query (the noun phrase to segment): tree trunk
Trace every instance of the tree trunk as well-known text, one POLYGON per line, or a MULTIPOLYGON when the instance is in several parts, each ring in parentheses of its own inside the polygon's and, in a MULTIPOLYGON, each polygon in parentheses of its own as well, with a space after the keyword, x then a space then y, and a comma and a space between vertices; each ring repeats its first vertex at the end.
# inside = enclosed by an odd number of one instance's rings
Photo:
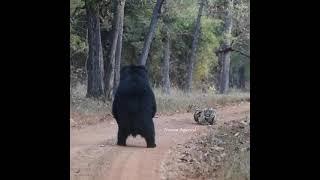
POLYGON ((108 77, 106 76, 110 76, 108 69, 110 61, 110 57, 111 49, 113 38, 114 31, 111 29, 112 30, 108 31, 105 30, 101 32, 102 38, 101 36, 102 40, 103 55, 104 63, 104 73, 105 73, 103 81, 105 85, 104 88, 104 100, 107 100, 107 96, 105 95, 111 90, 107 90, 107 84, 105 84, 111 80, 106 78, 108 77))
POLYGON ((166 94, 170 94, 170 78, 169 74, 170 70, 170 35, 168 29, 169 28, 165 28, 166 33, 165 44, 164 51, 164 55, 162 69, 162 91, 166 94))
POLYGON ((229 85, 230 67, 230 61, 231 51, 229 51, 221 54, 220 59, 221 57, 221 65, 222 65, 220 73, 220 83, 219 92, 222 94, 227 93, 229 89, 229 85))
POLYGON ((109 61, 108 61, 106 66, 105 67, 105 72, 106 72, 104 77, 105 85, 105 98, 109 100, 112 100, 113 95, 114 75, 115 63, 117 44, 119 32, 120 16, 121 7, 122 2, 120 0, 116 0, 117 4, 115 12, 115 15, 113 23, 113 29, 114 33, 112 43, 109 57, 109 61))
POLYGON ((114 73, 114 79, 113 92, 113 96, 114 96, 120 80, 120 69, 121 59, 122 45, 123 27, 124 14, 125 0, 122 0, 120 6, 121 4, 119 15, 119 32, 117 42, 116 54, 114 73))
POLYGON ((104 86, 103 77, 104 73, 103 64, 103 59, 101 39, 99 17, 97 9, 92 5, 87 3, 87 0, 86 3, 86 10, 88 22, 88 43, 89 49, 87 63, 87 71, 88 77, 87 92, 86 96, 89 97, 98 98, 103 96, 104 94, 104 86))
POLYGON ((245 89, 245 67, 243 64, 239 69, 239 88, 241 89, 245 89))
POLYGON ((221 64, 221 69, 219 77, 220 77, 219 84, 219 92, 223 94, 228 92, 229 88, 229 78, 230 68, 230 64, 231 50, 232 52, 231 45, 231 34, 233 25, 232 16, 233 4, 233 0, 227 0, 226 13, 224 29, 224 39, 220 46, 219 51, 220 55, 218 57, 221 64))
POLYGON ((162 3, 163 5, 164 0, 157 0, 156 4, 153 10, 152 18, 150 24, 149 31, 145 39, 144 44, 143 50, 139 58, 138 63, 140 65, 145 65, 147 60, 148 55, 150 47, 154 34, 161 11, 162 3))
POLYGON ((195 62, 197 49, 199 36, 200 32, 201 20, 202 13, 204 5, 204 0, 201 0, 197 17, 195 25, 195 30, 194 32, 192 45, 191 54, 189 61, 189 63, 187 69, 187 76, 186 89, 184 89, 188 92, 191 92, 192 86, 193 71, 195 62))

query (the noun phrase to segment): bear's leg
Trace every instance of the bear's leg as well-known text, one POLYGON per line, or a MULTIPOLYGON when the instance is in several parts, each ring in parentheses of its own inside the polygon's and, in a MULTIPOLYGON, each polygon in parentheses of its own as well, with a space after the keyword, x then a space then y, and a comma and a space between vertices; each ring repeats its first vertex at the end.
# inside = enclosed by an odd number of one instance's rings
POLYGON ((146 127, 146 130, 143 136, 144 136, 145 139, 147 144, 147 148, 152 148, 156 147, 155 140, 155 133, 153 121, 147 129, 146 127))
POLYGON ((124 146, 126 146, 126 140, 128 136, 128 135, 125 129, 119 127, 118 134, 117 145, 124 146))

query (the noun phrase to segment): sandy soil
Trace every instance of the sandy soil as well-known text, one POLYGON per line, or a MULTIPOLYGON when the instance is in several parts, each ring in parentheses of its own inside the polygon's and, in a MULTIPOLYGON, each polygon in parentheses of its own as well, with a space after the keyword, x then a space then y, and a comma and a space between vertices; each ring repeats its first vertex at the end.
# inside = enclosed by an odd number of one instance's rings
MULTIPOLYGON (((71 128, 70 161, 70 174, 72 180, 87 180, 91 179, 100 180, 128 179, 133 180, 137 179, 141 180, 160 179, 161 177, 160 166, 170 148, 174 147, 175 145, 184 143, 194 136, 200 135, 206 132, 207 126, 202 126, 195 124, 192 113, 182 113, 169 116, 161 116, 154 119, 156 131, 156 148, 147 148, 144 139, 139 136, 136 138, 129 137, 127 141, 127 147, 116 146, 117 125, 115 121, 106 121, 79 129, 77 128, 71 128)), ((241 119, 244 113, 250 111, 250 103, 246 102, 235 105, 227 106, 218 109, 217 114, 217 123, 213 126, 221 126, 226 122, 241 119)))

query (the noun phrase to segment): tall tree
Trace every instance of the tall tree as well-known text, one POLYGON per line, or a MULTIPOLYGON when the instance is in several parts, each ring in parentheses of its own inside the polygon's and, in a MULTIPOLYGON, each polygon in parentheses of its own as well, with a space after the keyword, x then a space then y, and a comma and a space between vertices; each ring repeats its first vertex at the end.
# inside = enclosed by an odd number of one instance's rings
POLYGON ((170 29, 169 31, 170 22, 169 7, 168 2, 165 2, 164 6, 164 10, 163 15, 164 13, 163 19, 163 23, 164 23, 162 31, 164 36, 163 40, 164 46, 164 54, 161 67, 161 80, 162 92, 166 94, 170 94, 170 53, 171 49, 170 44, 171 46, 170 29))
POLYGON ((102 97, 104 94, 104 86, 103 77, 104 73, 103 64, 103 58, 101 41, 100 26, 98 9, 98 5, 94 2, 92 1, 86 0, 85 3, 88 25, 88 43, 89 49, 87 61, 87 69, 88 79, 87 92, 86 96, 88 97, 92 97, 97 98, 102 97))
POLYGON ((112 43, 110 51, 108 60, 106 60, 107 65, 105 67, 105 74, 104 78, 105 84, 105 95, 106 99, 111 100, 112 100, 113 95, 113 91, 115 66, 116 52, 118 39, 119 35, 120 19, 120 13, 122 8, 122 4, 124 7, 124 5, 123 1, 119 0, 115 0, 114 2, 116 3, 116 8, 114 13, 115 15, 115 17, 113 21, 113 36, 112 43))
MULTIPOLYGON (((218 76, 219 78, 218 87, 220 93, 227 93, 229 89, 230 82, 230 69, 231 53, 233 52, 237 53, 250 60, 250 18, 249 14, 250 0, 222 0, 222 6, 215 6, 218 7, 222 7, 224 13, 221 14, 223 18, 224 22, 223 33, 223 38, 219 48, 216 52, 219 62, 219 67, 220 71, 218 76)), ((238 68, 243 68, 242 66, 238 66, 238 68)), ((238 69, 237 71, 241 71, 243 70, 238 69)), ((242 86, 244 83, 242 81, 242 86)))
POLYGON ((165 27, 165 31, 164 46, 164 54, 163 63, 161 67, 162 67, 162 91, 166 94, 170 94, 170 75, 169 77, 170 69, 170 34, 168 28, 169 27, 165 27))
POLYGON ((201 0, 197 17, 195 24, 195 31, 194 31, 192 44, 191 55, 188 63, 187 74, 187 79, 186 86, 185 90, 188 92, 191 92, 192 86, 193 71, 196 58, 196 53, 198 44, 199 34, 200 34, 201 18, 203 10, 204 4, 204 0, 201 0))
POLYGON ((148 55, 150 48, 151 43, 156 29, 158 20, 161 13, 161 8, 164 1, 165 0, 157 0, 156 4, 153 10, 153 12, 150 24, 149 30, 144 42, 144 46, 141 54, 138 61, 138 64, 143 65, 145 65, 147 60, 148 55))
POLYGON ((125 0, 120 0, 120 8, 119 17, 119 30, 117 42, 116 55, 114 73, 114 80, 113 91, 113 95, 114 95, 118 86, 120 79, 120 68, 121 60, 122 44, 123 28, 124 14, 125 0))
POLYGON ((223 93, 227 93, 229 89, 229 83, 230 63, 232 49, 231 44, 232 33, 233 21, 232 13, 233 9, 233 0, 226 0, 226 8, 225 12, 223 35, 223 39, 220 46, 218 52, 217 50, 218 59, 220 67, 219 82, 219 92, 223 94, 223 93))

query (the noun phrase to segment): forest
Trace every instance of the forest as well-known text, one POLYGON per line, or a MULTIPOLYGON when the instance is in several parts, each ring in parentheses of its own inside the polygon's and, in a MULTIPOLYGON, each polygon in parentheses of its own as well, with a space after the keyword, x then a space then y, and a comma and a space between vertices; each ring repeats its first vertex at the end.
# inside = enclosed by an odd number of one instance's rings
POLYGON ((137 180, 162 179, 172 180, 187 179, 250 180, 250 0, 70 0, 70 176, 71 180, 103 180, 126 179, 137 180), (131 64, 143 66, 121 70, 121 68, 131 64))
POLYGON ((162 93, 170 95, 173 88, 185 93, 198 92, 217 94, 227 94, 233 90, 249 92, 250 88, 250 0, 245 0, 70 0, 70 49, 71 83, 78 81, 86 85, 86 98, 99 98, 111 101, 120 79, 120 70, 122 66, 130 64, 137 64, 146 66, 152 87, 160 89, 162 93))

